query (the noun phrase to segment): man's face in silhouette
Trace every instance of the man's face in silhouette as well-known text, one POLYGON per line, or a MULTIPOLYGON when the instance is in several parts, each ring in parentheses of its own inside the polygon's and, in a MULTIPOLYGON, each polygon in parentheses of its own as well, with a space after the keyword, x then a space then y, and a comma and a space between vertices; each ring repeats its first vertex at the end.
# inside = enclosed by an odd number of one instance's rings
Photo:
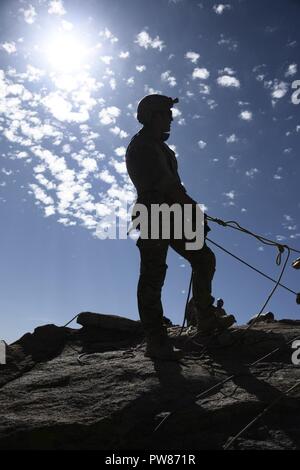
POLYGON ((173 120, 172 113, 171 109, 160 112, 158 115, 160 120, 161 129, 163 133, 169 133, 170 131, 171 123, 173 120))
POLYGON ((166 109, 155 113, 152 120, 152 124, 157 132, 163 136, 164 141, 168 139, 169 137, 171 126, 171 122, 173 121, 172 112, 170 109, 166 109))

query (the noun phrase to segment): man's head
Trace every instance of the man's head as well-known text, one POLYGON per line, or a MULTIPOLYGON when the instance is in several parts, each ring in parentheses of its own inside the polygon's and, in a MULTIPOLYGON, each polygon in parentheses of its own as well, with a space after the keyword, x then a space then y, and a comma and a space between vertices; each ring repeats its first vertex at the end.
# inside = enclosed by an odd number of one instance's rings
POLYGON ((178 103, 178 98, 173 99, 163 95, 153 94, 145 97, 139 102, 137 110, 137 118, 139 122, 145 126, 153 129, 157 134, 161 133, 164 137, 164 141, 168 138, 170 131, 170 125, 173 119, 171 109, 175 103, 178 103))

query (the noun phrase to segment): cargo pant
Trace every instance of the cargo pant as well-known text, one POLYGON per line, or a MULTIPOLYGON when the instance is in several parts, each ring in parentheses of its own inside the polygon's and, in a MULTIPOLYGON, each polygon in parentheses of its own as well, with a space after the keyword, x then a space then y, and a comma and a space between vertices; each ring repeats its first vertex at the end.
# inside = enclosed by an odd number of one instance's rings
POLYGON ((199 309, 204 311, 215 301, 211 294, 212 288, 212 280, 214 275, 216 264, 215 254, 204 244, 203 248, 199 250, 186 250, 185 246, 186 240, 182 239, 160 239, 156 240, 139 238, 136 244, 140 252, 140 273, 137 292, 139 314, 146 336, 150 336, 160 334, 163 330, 163 309, 161 301, 161 293, 165 278, 167 269, 166 259, 169 245, 170 245, 175 251, 189 262, 193 271, 193 278, 192 289, 194 301, 199 309))

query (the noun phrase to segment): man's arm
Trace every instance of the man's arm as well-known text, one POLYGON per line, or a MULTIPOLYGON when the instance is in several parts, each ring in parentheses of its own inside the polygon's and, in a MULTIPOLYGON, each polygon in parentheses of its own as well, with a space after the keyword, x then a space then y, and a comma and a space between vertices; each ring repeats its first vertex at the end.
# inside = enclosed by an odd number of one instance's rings
POLYGON ((130 151, 128 156, 126 159, 127 170, 135 186, 140 189, 141 192, 146 191, 157 190, 164 194, 168 192, 170 187, 172 187, 178 183, 177 179, 168 164, 166 157, 155 145, 147 143, 142 143, 142 145, 136 145, 135 148, 130 151))
POLYGON ((182 204, 191 204, 195 205, 198 203, 190 197, 186 192, 185 188, 181 185, 177 183, 176 183, 169 188, 166 194, 166 197, 169 204, 177 203, 182 204))
MULTIPOLYGON (((193 217, 194 221, 193 226, 193 230, 197 230, 196 229, 195 225, 196 215, 195 211, 200 210, 199 206, 196 201, 191 198, 186 192, 185 188, 181 185, 177 183, 171 187, 170 187, 166 196, 167 202, 170 204, 178 203, 182 205, 187 204, 193 204, 193 217)), ((208 225, 206 219, 206 214, 204 214, 204 233, 206 238, 207 233, 211 230, 208 225)))

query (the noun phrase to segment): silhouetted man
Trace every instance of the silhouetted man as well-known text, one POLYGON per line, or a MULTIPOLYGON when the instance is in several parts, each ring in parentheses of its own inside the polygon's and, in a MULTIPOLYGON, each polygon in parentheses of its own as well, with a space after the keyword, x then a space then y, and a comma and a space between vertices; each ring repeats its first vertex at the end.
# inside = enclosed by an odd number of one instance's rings
MULTIPOLYGON (((186 250, 186 238, 176 239, 172 236, 168 239, 152 239, 149 234, 149 239, 139 237, 137 243, 140 253, 140 274, 137 293, 139 314, 145 332, 147 345, 145 356, 161 359, 173 359, 176 355, 167 335, 163 322, 163 310, 161 300, 161 292, 164 282, 167 268, 166 259, 169 244, 179 254, 189 261, 193 270, 193 302, 197 309, 197 325, 199 330, 206 332, 219 328, 231 326, 235 320, 233 316, 225 315, 219 318, 215 313, 216 307, 213 306, 214 298, 211 294, 213 277, 215 270, 215 257, 213 252, 204 244, 203 248, 196 250, 186 250)), ((126 156, 126 164, 128 173, 137 191, 137 203, 143 204, 150 210, 153 204, 171 204, 179 203, 182 207, 186 204, 193 204, 193 209, 197 210, 197 203, 187 193, 181 182, 177 169, 177 160, 175 154, 165 142, 169 137, 171 123, 173 119, 171 109, 178 100, 161 95, 152 94, 145 97, 140 101, 137 111, 137 119, 144 126, 132 139, 127 149, 126 156)))

